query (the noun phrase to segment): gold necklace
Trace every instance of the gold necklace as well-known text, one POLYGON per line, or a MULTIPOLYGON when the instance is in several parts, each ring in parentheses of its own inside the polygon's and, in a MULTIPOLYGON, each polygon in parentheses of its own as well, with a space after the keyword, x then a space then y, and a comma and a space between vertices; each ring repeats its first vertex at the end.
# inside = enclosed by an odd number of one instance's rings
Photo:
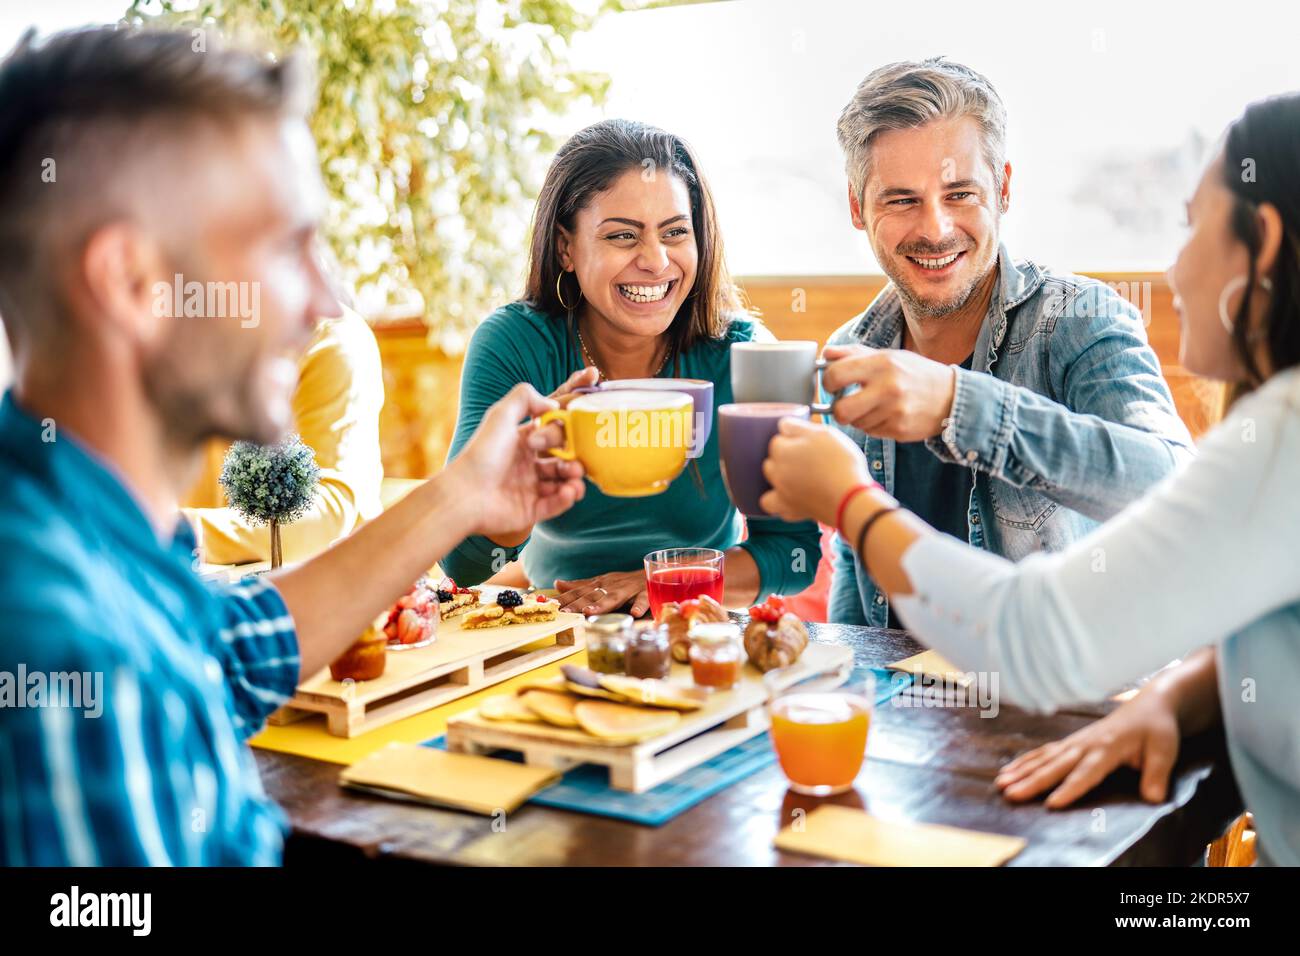
MULTIPOLYGON (((575 329, 584 361, 598 372, 598 382, 607 380, 607 376, 603 372, 592 357, 586 346, 579 327, 575 320, 575 329)), ((664 356, 658 368, 651 377, 656 377, 663 371, 667 364, 671 352, 671 348, 667 348, 665 352, 664 356)))

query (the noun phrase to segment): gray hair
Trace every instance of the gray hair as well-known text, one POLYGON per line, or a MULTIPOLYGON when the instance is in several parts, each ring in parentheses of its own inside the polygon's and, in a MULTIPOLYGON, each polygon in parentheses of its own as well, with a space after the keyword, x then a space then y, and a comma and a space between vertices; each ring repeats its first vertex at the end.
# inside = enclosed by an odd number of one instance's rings
POLYGON ((981 130, 985 159, 992 170, 995 186, 1000 189, 1005 161, 1006 113, 1002 100, 987 78, 970 68, 942 57, 934 57, 919 62, 905 61, 888 64, 873 71, 863 80, 841 113, 837 126, 838 141, 845 154, 846 171, 854 193, 861 203, 869 168, 870 150, 874 137, 882 131, 918 128, 934 120, 970 116, 977 120, 981 130))

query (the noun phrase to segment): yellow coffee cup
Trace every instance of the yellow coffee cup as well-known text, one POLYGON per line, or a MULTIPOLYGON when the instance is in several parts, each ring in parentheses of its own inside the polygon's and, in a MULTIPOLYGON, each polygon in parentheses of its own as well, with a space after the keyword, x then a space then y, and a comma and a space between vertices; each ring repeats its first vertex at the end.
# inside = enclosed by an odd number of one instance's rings
POLYGON ((682 392, 627 389, 588 393, 573 399, 566 408, 545 412, 539 420, 539 427, 558 420, 564 424, 565 444, 548 452, 555 458, 581 461, 587 476, 604 494, 615 497, 638 497, 663 493, 685 466, 692 439, 694 400, 682 392))

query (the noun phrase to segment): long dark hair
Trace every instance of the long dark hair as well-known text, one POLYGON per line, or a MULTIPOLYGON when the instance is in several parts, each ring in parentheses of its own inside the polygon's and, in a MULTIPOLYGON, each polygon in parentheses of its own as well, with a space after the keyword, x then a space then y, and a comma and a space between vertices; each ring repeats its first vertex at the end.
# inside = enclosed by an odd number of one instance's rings
POLYGON ((1248 378, 1232 397, 1261 383, 1263 376, 1256 355, 1261 340, 1274 373, 1300 364, 1300 92, 1253 102, 1227 130, 1223 151, 1224 183, 1233 195, 1231 227, 1236 237, 1246 245, 1250 256, 1249 275, 1253 275, 1262 242, 1255 213, 1262 203, 1276 207, 1282 223, 1283 233, 1277 260, 1271 276, 1272 288, 1260 330, 1251 330, 1248 318, 1256 283, 1248 281, 1236 315, 1232 342, 1248 378))
MULTIPOLYGON (((681 180, 688 189, 698 260, 694 285, 669 328, 670 348, 676 356, 702 339, 718 339, 725 333, 732 313, 740 309, 740 300, 725 265, 722 240, 711 193, 690 147, 683 139, 644 123, 613 118, 593 124, 573 135, 558 151, 547 174, 534 213, 524 300, 534 307, 554 316, 565 316, 569 310, 558 299, 555 289, 563 271, 556 247, 559 226, 572 230, 577 213, 628 169, 666 170, 681 180)), ((565 289, 565 300, 575 301, 578 289, 565 289)))

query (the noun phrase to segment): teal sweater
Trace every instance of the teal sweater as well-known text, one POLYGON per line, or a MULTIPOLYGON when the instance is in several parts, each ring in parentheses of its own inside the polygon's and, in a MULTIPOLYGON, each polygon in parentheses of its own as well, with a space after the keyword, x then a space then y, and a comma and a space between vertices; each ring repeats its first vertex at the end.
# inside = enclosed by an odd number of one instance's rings
MULTIPOLYGON (((712 433, 701 457, 690 463, 663 494, 642 498, 610 498, 588 481, 585 497, 566 513, 535 526, 532 536, 519 548, 504 548, 479 535, 462 541, 440 564, 462 587, 478 584, 521 555, 526 575, 536 587, 551 587, 556 579, 573 580, 605 573, 641 569, 644 555, 660 548, 697 546, 724 550, 740 542, 745 520, 729 501, 721 476, 715 408, 732 401, 730 344, 767 334, 756 320, 737 316, 721 340, 701 342, 663 370, 662 375, 714 381, 715 418, 712 433)), ((553 392, 584 365, 569 319, 545 314, 517 301, 492 313, 475 331, 464 359, 458 421, 449 456, 452 460, 472 436, 486 410, 519 382, 530 382, 542 395, 553 392)), ((820 555, 818 528, 814 522, 788 523, 775 519, 750 519, 748 539, 740 543, 754 558, 761 576, 760 595, 797 593, 811 584, 820 555)))

